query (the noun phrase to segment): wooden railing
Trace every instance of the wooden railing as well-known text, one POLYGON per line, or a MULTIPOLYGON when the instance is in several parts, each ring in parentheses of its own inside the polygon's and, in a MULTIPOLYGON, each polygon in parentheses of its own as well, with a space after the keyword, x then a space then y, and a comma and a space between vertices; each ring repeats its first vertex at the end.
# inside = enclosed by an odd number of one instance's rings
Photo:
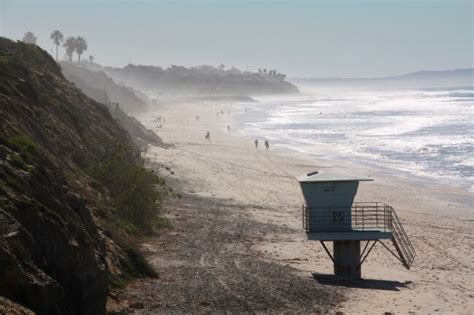
POLYGON ((313 208, 309 208, 305 205, 303 205, 303 226, 306 232, 318 232, 315 228, 315 226, 321 226, 321 222, 324 222, 333 225, 339 224, 345 230, 378 230, 388 232, 392 230, 392 224, 391 215, 393 208, 383 203, 377 202, 365 202, 363 203, 354 203, 350 210, 339 207, 313 208))
POLYGON ((393 234, 392 241, 395 248, 404 266, 409 270, 413 263, 416 255, 416 251, 402 225, 395 211, 392 211, 392 227, 393 234))
POLYGON ((363 231, 375 230, 385 232, 392 232, 392 241, 397 253, 393 253, 402 263, 408 270, 412 264, 416 256, 416 252, 393 207, 380 202, 358 202, 353 204, 350 210, 350 216, 348 208, 335 207, 317 208, 309 208, 303 204, 303 227, 307 233, 328 232, 323 230, 317 230, 325 227, 325 224, 332 227, 336 226, 340 226, 342 230, 334 230, 330 232, 340 232, 363 231), (345 217, 340 215, 341 213, 346 214, 345 217))

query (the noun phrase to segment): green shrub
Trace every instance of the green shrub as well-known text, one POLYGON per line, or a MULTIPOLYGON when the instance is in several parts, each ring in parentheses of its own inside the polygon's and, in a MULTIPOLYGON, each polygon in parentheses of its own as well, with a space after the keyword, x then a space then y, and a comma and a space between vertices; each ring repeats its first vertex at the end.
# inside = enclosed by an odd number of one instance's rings
POLYGON ((11 164, 21 169, 25 170, 29 170, 29 168, 22 158, 18 153, 12 153, 9 158, 11 164))
POLYGON ((29 137, 23 134, 18 134, 16 135, 11 137, 7 139, 8 143, 15 147, 21 151, 29 152, 34 153, 36 150, 36 146, 32 139, 29 137))
POLYGON ((118 148, 111 154, 89 169, 90 175, 107 188, 113 203, 117 210, 119 217, 128 221, 137 227, 147 232, 152 230, 156 221, 159 216, 159 205, 162 194, 159 186, 163 186, 164 182, 150 170, 148 170, 139 163, 130 157, 124 149, 118 148))
POLYGON ((9 187, 21 192, 24 190, 24 186, 22 182, 16 177, 12 176, 6 176, 5 181, 6 186, 10 186, 9 187))
POLYGON ((24 167, 23 163, 28 163, 30 164, 38 158, 39 153, 38 148, 31 138, 26 135, 22 134, 18 134, 5 139, 0 139, 0 142, 5 144, 12 149, 18 152, 20 156, 13 156, 14 162, 18 162, 20 167, 24 167))
POLYGON ((127 247, 123 249, 127 256, 127 260, 121 261, 122 265, 125 270, 126 274, 136 277, 158 277, 158 273, 153 269, 140 252, 135 249, 131 247, 127 247))
POLYGON ((157 228, 172 228, 172 226, 169 220, 161 216, 160 216, 155 219, 154 226, 157 228))

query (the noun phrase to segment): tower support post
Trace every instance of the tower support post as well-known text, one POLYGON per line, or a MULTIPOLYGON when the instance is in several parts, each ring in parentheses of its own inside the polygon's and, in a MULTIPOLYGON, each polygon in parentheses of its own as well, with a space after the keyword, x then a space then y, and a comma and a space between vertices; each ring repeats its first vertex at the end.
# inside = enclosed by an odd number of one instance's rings
POLYGON ((360 240, 342 240, 340 241, 334 241, 333 244, 334 271, 335 275, 346 278, 355 279, 361 279, 360 246, 360 240))

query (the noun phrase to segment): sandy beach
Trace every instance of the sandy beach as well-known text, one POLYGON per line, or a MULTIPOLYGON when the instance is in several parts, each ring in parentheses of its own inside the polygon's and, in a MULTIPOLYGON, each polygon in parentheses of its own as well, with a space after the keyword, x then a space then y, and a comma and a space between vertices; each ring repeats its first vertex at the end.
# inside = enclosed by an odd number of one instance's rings
POLYGON ((434 182, 399 177, 392 173, 355 165, 323 162, 306 157, 289 156, 279 149, 264 150, 262 137, 260 147, 256 150, 252 140, 233 135, 231 114, 215 115, 221 108, 215 104, 175 104, 160 106, 159 110, 135 116, 147 127, 155 131, 167 145, 160 147, 150 147, 147 152, 148 166, 156 168, 180 198, 169 198, 164 205, 164 213, 174 228, 162 230, 143 244, 143 249, 160 274, 160 279, 143 279, 132 282, 122 294, 109 303, 109 309, 141 313, 184 312, 297 312, 306 313, 343 312, 349 314, 381 314, 386 311, 401 314, 470 314, 474 308, 474 220, 472 193, 434 182), (302 225, 301 210, 303 199, 296 176, 315 170, 336 168, 373 176, 375 182, 361 184, 356 201, 382 201, 394 207, 417 251, 417 256, 411 269, 407 270, 379 243, 362 266, 363 284, 350 285, 315 279, 314 274, 332 274, 332 263, 319 242, 307 241, 302 225), (204 136, 208 130, 211 136, 209 142, 204 136), (156 122, 158 115, 165 121, 156 122))

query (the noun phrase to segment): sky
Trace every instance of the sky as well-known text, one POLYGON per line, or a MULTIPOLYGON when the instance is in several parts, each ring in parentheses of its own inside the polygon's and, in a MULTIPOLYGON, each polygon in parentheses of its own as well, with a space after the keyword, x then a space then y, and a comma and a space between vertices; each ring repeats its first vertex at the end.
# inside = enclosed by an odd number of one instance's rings
POLYGON ((394 75, 423 70, 443 70, 473 67, 474 23, 473 1, 445 0, 416 1, 402 0, 262 1, 237 1, 233 0, 207 1, 138 1, 104 0, 100 1, 58 0, 0 0, 0 36, 21 40, 25 31, 33 31, 38 38, 38 44, 49 52, 54 47, 48 35, 58 28, 67 36, 86 36, 89 47, 83 56, 94 55, 97 62, 105 65, 124 66, 130 63, 167 67, 171 65, 195 66, 204 64, 232 66, 244 70, 255 71, 259 68, 275 69, 292 77, 376 77, 394 75))

